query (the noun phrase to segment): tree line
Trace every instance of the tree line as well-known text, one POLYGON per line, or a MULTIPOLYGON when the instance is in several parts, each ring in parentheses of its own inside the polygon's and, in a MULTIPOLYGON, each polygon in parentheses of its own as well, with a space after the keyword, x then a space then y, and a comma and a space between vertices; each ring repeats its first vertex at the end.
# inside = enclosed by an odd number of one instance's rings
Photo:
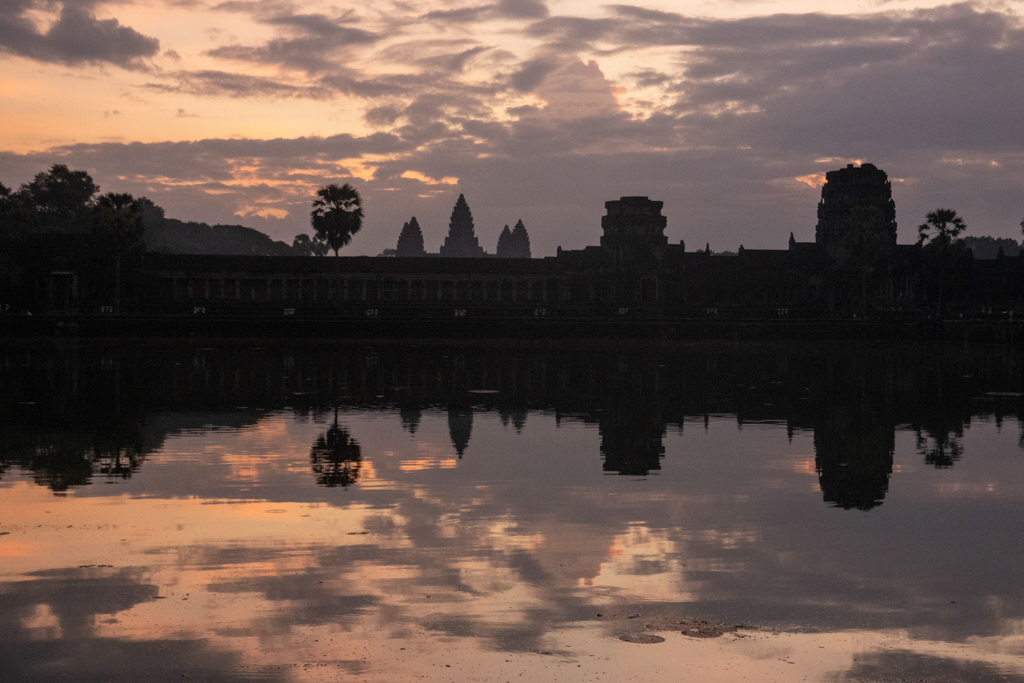
POLYGON ((312 237, 303 233, 296 237, 290 249, 283 243, 276 243, 258 231, 240 226, 209 226, 204 223, 189 223, 166 218, 164 210, 145 197, 136 198, 126 193, 101 193, 100 188, 86 171, 72 171, 65 165, 57 164, 14 191, 0 183, 0 239, 11 240, 39 235, 92 235, 103 240, 111 254, 123 256, 142 249, 190 253, 211 253, 197 245, 178 244, 183 241, 204 240, 218 245, 215 253, 249 251, 274 255, 290 254, 321 256, 333 250, 336 256, 361 228, 363 216, 361 197, 351 185, 329 185, 319 188, 313 201, 311 217, 312 237))
POLYGON ((141 202, 128 193, 100 193, 99 187, 85 171, 72 171, 65 165, 57 164, 48 171, 37 174, 32 181, 13 191, 0 184, 0 239, 7 242, 23 240, 33 235, 90 235, 114 264, 114 309, 119 310, 121 306, 121 284, 122 262, 133 255, 139 255, 143 250, 143 211, 141 202))
POLYGON ((72 171, 67 166, 57 164, 48 171, 37 174, 33 180, 14 191, 0 183, 0 235, 9 238, 25 234, 42 233, 60 234, 89 233, 108 239, 115 248, 125 250, 141 245, 143 229, 142 216, 142 204, 130 194, 112 192, 101 194, 99 187, 85 171, 72 171))

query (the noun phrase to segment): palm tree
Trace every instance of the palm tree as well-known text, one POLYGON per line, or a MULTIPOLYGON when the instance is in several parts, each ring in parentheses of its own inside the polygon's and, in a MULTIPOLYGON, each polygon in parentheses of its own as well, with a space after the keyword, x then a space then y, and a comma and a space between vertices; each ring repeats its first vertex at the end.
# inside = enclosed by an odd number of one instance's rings
POLYGON ((935 256, 939 264, 939 281, 938 314, 942 314, 944 274, 949 262, 957 251, 962 249, 963 243, 959 236, 968 228, 962 217, 958 216, 955 210, 941 208, 926 215, 926 222, 919 226, 919 237, 918 244, 923 245, 935 256))
POLYGON ((115 312, 121 314, 121 270, 122 258, 132 253, 142 246, 144 233, 141 202, 129 194, 117 193, 108 193, 99 197, 95 203, 92 228, 94 233, 102 238, 115 257, 115 312))
POLYGON ((322 187, 317 191, 317 197, 313 202, 313 210, 311 214, 311 223, 316 233, 316 238, 326 243, 338 257, 340 249, 351 241, 352 236, 360 230, 364 216, 359 193, 348 183, 341 186, 333 184, 322 187))

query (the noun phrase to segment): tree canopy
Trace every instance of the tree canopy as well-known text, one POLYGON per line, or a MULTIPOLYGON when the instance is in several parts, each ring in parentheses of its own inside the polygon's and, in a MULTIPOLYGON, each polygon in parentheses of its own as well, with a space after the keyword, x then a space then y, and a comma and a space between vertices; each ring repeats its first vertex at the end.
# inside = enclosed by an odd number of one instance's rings
POLYGON ((919 244, 925 244, 935 251, 946 251, 962 242, 959 237, 967 228, 963 218, 959 216, 955 210, 940 208, 927 214, 925 223, 921 224, 918 229, 919 233, 919 244))
POLYGON ((118 255, 137 249, 143 245, 143 210, 140 201, 125 193, 107 193, 97 198, 93 211, 92 232, 106 240, 118 255))
POLYGON ((325 256, 329 250, 329 246, 319 236, 315 236, 311 239, 309 235, 303 233, 296 236, 292 244, 292 248, 296 255, 307 256, 325 256))
POLYGON ((87 227, 89 223, 89 213, 95 202, 95 196, 100 189, 86 171, 70 171, 67 166, 58 164, 51 167, 50 171, 37 174, 31 182, 23 186, 17 193, 19 202, 34 212, 38 221, 44 229, 60 232, 71 232, 87 227))
POLYGON ((960 236, 967 228, 965 221, 953 209, 940 209, 927 213, 925 222, 919 226, 919 244, 923 244, 927 254, 937 262, 938 282, 937 312, 941 316, 943 309, 945 270, 968 252, 960 236))
POLYGON ((349 243, 354 235, 361 229, 363 216, 360 194, 348 183, 341 186, 333 184, 320 188, 312 204, 311 223, 318 239, 324 242, 338 256, 340 249, 349 243))

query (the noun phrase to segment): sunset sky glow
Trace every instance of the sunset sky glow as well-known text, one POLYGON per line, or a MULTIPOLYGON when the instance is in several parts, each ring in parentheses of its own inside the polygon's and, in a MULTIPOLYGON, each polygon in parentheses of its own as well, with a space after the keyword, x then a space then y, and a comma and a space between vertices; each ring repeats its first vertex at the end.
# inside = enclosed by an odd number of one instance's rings
POLYGON ((403 222, 417 215, 429 251, 437 251, 458 192, 466 193, 482 246, 491 253, 503 226, 522 219, 530 232, 534 257, 597 243, 604 201, 635 193, 664 201, 670 239, 696 249, 784 248, 790 232, 803 241, 812 241, 822 173, 854 161, 870 161, 892 177, 900 242, 911 242, 926 212, 945 205, 964 215, 971 234, 1019 238, 1024 201, 1024 2, 939 4, 926 2, 833 2, 820 14, 821 4, 804 0, 713 2, 650 0, 634 5, 558 0, 418 0, 362 3, 271 0, 146 0, 92 1, 0 0, 0 182, 13 189, 56 162, 89 171, 103 189, 150 197, 176 219, 250 225, 286 241, 309 229, 309 204, 318 185, 351 182, 363 195, 367 221, 345 253, 374 254, 394 245, 403 222))

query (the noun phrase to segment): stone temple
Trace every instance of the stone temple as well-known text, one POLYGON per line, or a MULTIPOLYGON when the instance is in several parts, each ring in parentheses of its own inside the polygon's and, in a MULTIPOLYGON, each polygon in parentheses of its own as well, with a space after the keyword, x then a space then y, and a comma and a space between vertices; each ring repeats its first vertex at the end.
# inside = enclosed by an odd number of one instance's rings
POLYGON ((480 245, 476 235, 472 214, 464 195, 460 194, 451 214, 448 233, 438 253, 426 253, 422 231, 415 217, 403 225, 394 254, 399 257, 416 257, 433 256, 464 258, 493 257, 531 259, 530 239, 522 220, 518 221, 512 230, 506 225, 499 238, 495 254, 488 254, 480 245))
POLYGON ((403 257, 408 257, 425 256, 424 240, 420 227, 416 218, 412 217, 408 223, 405 223, 399 237, 396 249, 396 256, 403 257))
POLYGON ((896 244, 897 226, 895 216, 895 204, 892 198, 891 185, 886 173, 869 162, 857 167, 850 163, 846 168, 827 172, 817 212, 818 220, 815 233, 815 242, 825 248, 833 256, 843 236, 842 232, 848 218, 857 207, 863 207, 877 209, 892 245, 896 244))
MULTIPOLYGON (((678 321, 673 330, 686 330, 685 321, 708 319, 752 320, 791 317, 814 320, 874 310, 895 316, 934 314, 940 297, 945 310, 976 316, 985 309, 1011 311, 1024 307, 1024 257, 980 260, 966 252, 954 268, 940 268, 925 245, 895 243, 877 263, 856 257, 857 227, 864 225, 895 242, 896 220, 890 182, 885 172, 869 163, 828 172, 817 209, 816 241, 799 243, 792 234, 784 248, 712 253, 710 246, 689 252, 684 242, 668 242, 662 201, 630 195, 606 202, 599 243, 538 258, 525 258, 529 243, 519 223, 501 239, 501 259, 485 253, 474 232, 473 218, 464 196, 459 195, 440 254, 424 254, 418 223, 410 221, 403 230, 401 254, 419 254, 420 258, 195 255, 147 253, 135 267, 127 310, 190 320, 198 314, 264 321, 279 316, 353 320, 367 318, 423 323, 432 320, 443 328, 466 319, 509 322, 502 330, 518 335, 517 321, 543 319, 584 326, 603 321, 620 321, 625 335, 632 321, 678 321), (836 253, 854 257, 844 262, 836 253)), ((18 282, 0 280, 0 296, 25 310, 89 312, 107 304, 112 290, 108 269, 94 266, 74 248, 77 243, 65 240, 50 261, 42 260, 18 282)), ((30 256, 16 257, 16 263, 35 263, 30 256)), ((658 456, 652 449, 647 460, 654 464, 658 456)))
POLYGON ((445 257, 471 258, 484 256, 485 252, 479 243, 475 234, 472 214, 463 194, 460 194, 451 214, 449 229, 449 233, 440 249, 440 256, 445 257))
POLYGON ((531 258, 531 253, 529 237, 521 219, 516 224, 514 229, 510 231, 506 224, 499 238, 497 246, 496 255, 500 258, 531 258))
POLYGON ((605 203, 607 214, 601 220, 603 234, 600 239, 600 244, 612 257, 615 263, 620 265, 625 263, 644 264, 651 258, 658 260, 662 259, 667 243, 667 238, 664 233, 667 225, 667 218, 661 214, 663 201, 651 201, 646 197, 630 196, 605 203))

